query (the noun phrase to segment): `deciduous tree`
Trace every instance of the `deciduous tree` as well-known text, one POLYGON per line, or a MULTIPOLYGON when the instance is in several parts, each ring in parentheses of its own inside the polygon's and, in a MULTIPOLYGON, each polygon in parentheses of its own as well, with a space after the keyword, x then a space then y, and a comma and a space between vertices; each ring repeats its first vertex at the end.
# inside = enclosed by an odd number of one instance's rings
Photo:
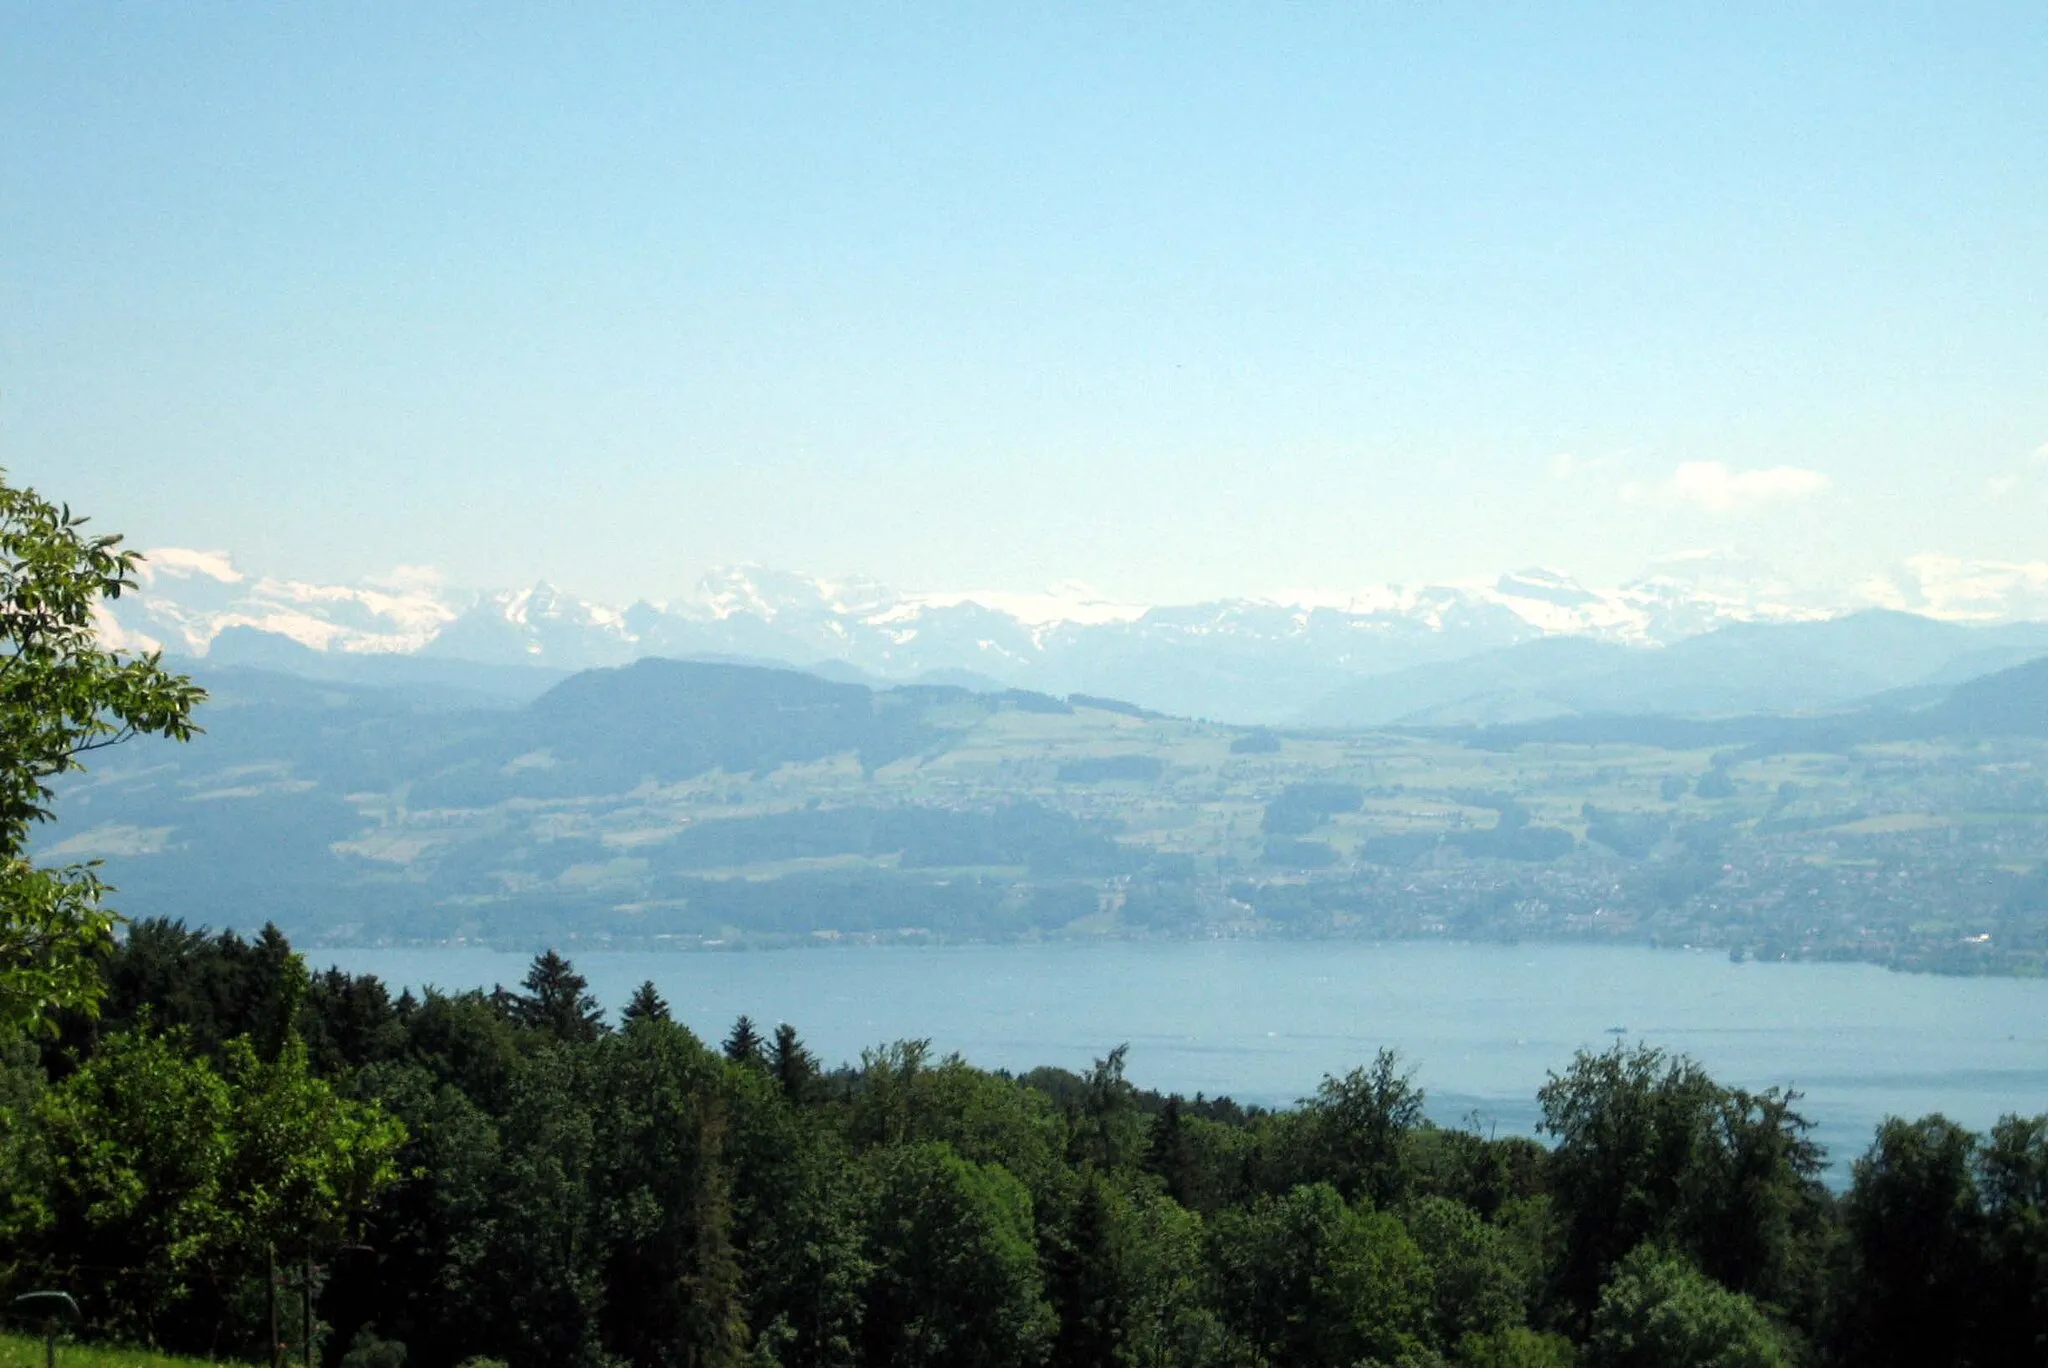
POLYGON ((1592 1368, 1789 1368, 1793 1361, 1777 1331, 1753 1302, 1703 1276, 1683 1261, 1645 1245, 1623 1260, 1602 1294, 1594 1315, 1588 1358, 1592 1368))
POLYGON ((868 1361, 908 1368, 1023 1368, 1043 1361, 1056 1324, 1045 1301, 1034 1242, 1031 1201, 1023 1186, 1001 1166, 976 1164, 939 1142, 889 1148, 876 1156, 877 1197, 869 1255, 874 1265, 865 1330, 868 1361))
POLYGON ((59 1009, 94 1011, 104 988, 93 961, 111 945, 117 916, 103 903, 107 888, 91 865, 38 867, 26 857, 30 830, 50 818, 54 778, 80 767, 89 753, 147 734, 186 740, 197 731, 191 714, 204 695, 190 680, 164 669, 158 653, 128 654, 101 646, 101 604, 135 588, 141 560, 113 535, 88 535, 85 518, 0 479, 0 1031, 46 1028, 59 1009))

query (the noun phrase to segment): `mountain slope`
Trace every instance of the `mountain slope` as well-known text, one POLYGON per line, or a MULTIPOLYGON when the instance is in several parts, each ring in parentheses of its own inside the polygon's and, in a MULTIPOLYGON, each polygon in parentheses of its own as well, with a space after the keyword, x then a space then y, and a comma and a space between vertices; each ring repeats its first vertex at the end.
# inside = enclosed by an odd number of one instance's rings
POLYGON ((1454 661, 1416 667, 1351 682, 1303 711, 1298 720, 1306 725, 1348 727, 1398 724, 1445 726, 1518 722, 1581 711, 1577 685, 1613 671, 1630 648, 1582 638, 1544 638, 1454 661))
POLYGON ((1939 707, 1930 711, 1929 724, 1937 732, 1959 735, 2014 735, 2048 738, 2048 655, 2040 659, 1957 685, 1939 707))
POLYGON ((2048 652, 2048 626, 2033 623, 1974 628, 1881 609, 1816 622, 1730 625, 1662 648, 1628 648, 1577 638, 1547 638, 1461 660, 1355 681, 1302 711, 1301 723, 1331 726, 1409 725, 1442 726, 1508 724, 1579 715, 1698 717, 1794 714, 1851 708, 1875 697, 1918 687, 1922 701, 1944 697, 1942 685, 1971 675, 1973 665, 1994 669, 2018 657, 2048 652))
MULTIPOLYGON (((1837 707, 1884 691, 1919 683, 1985 647, 1985 632, 2013 629, 1984 629, 1887 610, 1870 610, 1823 621, 1793 624, 1738 623, 1676 644, 1661 652, 1647 652, 1588 692, 1582 711, 1659 711, 1681 713, 1793 712, 1837 707)), ((2048 651, 2048 630, 2029 625, 2037 634, 2048 651)))

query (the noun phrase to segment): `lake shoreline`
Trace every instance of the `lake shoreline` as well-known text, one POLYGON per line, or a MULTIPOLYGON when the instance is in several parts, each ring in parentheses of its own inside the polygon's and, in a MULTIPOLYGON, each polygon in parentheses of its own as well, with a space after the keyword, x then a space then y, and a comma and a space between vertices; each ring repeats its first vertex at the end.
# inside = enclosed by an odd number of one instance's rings
POLYGON ((480 950, 503 953, 534 953, 549 948, 590 953, 729 954, 860 948, 958 947, 999 948, 1066 946, 1163 946, 1250 943, 1361 946, 1433 945, 1471 948, 1549 946, 1594 950, 1617 949, 1725 956, 1733 962, 1766 965, 1864 964, 1901 975, 2048 982, 2048 972, 2030 961, 2017 966, 1985 961, 1961 946, 1956 961, 1940 963, 1836 953, 1761 954, 1723 944, 1664 943, 1654 939, 1574 937, 1465 938, 1429 935, 1392 937, 1297 936, 1260 931, 1189 936, 1110 934, 993 938, 944 936, 916 927, 891 932, 827 933, 782 937, 697 938, 663 935, 640 938, 612 937, 586 940, 575 934, 531 937, 355 940, 347 937, 292 936, 307 952, 382 950, 480 950))
MULTIPOLYGON (((1535 1090, 1578 1051, 1640 1043, 1694 1056, 1721 1082, 1748 1089, 1793 1088, 1836 1165, 1860 1155, 1883 1117, 1941 1112, 1981 1130, 2006 1113, 2048 1113, 2048 984, 2039 980, 1900 974, 1864 962, 1731 963, 1722 952, 1606 945, 1244 939, 1195 942, 1063 941, 1032 944, 806 946, 806 953, 651 953, 562 944, 604 1007, 615 1012, 639 982, 652 979, 679 1019, 708 1041, 722 1038, 737 1015, 796 1025, 820 1057, 835 1065, 896 1039, 925 1039, 982 1067, 1022 1071, 1044 1064, 1081 1070, 1119 1044, 1129 1044, 1132 1081, 1163 1091, 1285 1106, 1313 1092, 1321 1077, 1367 1063, 1382 1045, 1401 1051, 1445 1124, 1476 1110, 1508 1132, 1533 1128, 1535 1090)), ((459 990, 518 985, 531 957, 525 950, 307 947, 309 965, 376 973, 392 988, 459 990)))

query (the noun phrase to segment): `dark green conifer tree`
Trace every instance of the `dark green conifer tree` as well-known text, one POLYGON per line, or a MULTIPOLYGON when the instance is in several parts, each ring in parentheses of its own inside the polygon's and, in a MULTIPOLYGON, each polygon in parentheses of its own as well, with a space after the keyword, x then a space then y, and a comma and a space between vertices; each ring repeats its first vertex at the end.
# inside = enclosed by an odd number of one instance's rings
POLYGON ((300 1030, 318 1066, 326 1073, 397 1058, 404 1050, 405 1032, 399 1012, 382 981, 372 974, 352 975, 332 967, 310 980, 305 1006, 299 1014, 300 1030))
POLYGON ((684 1361, 700 1368, 726 1368, 739 1362, 748 1338, 739 1258, 731 1238, 732 1214, 729 1182, 721 1158, 726 1141, 727 1117, 723 1100, 709 1092, 700 1098, 696 1141, 697 1157, 690 1196, 692 1226, 695 1236, 692 1264, 686 1283, 694 1322, 684 1361))
POLYGON ((587 979, 576 973, 570 961, 551 948, 536 958, 522 984, 526 993, 511 1000, 514 1014, 521 1024, 546 1033, 565 1043, 586 1043, 596 1039, 603 1029, 602 1010, 596 998, 588 992, 587 979))
POLYGON ((1143 1167, 1162 1181, 1166 1192, 1176 1203, 1191 1208, 1197 1205, 1198 1176, 1197 1159, 1184 1122, 1181 1097, 1177 1093, 1168 1097, 1165 1106, 1152 1122, 1143 1167))
POLYGON ((733 1062, 759 1066, 763 1057, 763 1042, 749 1015, 743 1014, 738 1017, 722 1046, 725 1056, 733 1062))
POLYGON ((669 1005, 659 994, 652 980, 646 980, 636 989, 621 1013, 622 1025, 629 1026, 638 1021, 669 1021, 671 1017, 669 1005))
POLYGON ((308 990, 309 978, 304 960, 293 952, 286 938, 275 924, 267 922, 250 948, 246 978, 251 1006, 248 1034, 263 1059, 275 1062, 296 1033, 299 1014, 308 990))
POLYGON ((1114 1215, 1101 1173, 1089 1172, 1084 1179, 1065 1229, 1055 1237, 1050 1261, 1048 1293, 1059 1322, 1050 1361, 1054 1368, 1110 1368, 1119 1362, 1124 1300, 1114 1238, 1114 1215))
POLYGON ((779 1083, 786 1098, 793 1103, 802 1103, 810 1093, 819 1071, 816 1059, 804 1046, 795 1028, 787 1022, 778 1025, 768 1053, 769 1070, 779 1083))

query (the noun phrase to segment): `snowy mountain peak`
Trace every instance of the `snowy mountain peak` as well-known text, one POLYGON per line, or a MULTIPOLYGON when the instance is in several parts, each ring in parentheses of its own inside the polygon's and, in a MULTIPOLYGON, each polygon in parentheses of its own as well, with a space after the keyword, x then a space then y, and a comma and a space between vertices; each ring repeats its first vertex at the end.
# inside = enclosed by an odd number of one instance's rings
POLYGON ((1118 601, 1079 581, 1068 580, 1038 594, 997 591, 968 591, 952 593, 927 593, 902 601, 889 612, 897 613, 970 606, 1008 617, 1033 628, 1068 623, 1090 626, 1134 622, 1152 610, 1146 605, 1118 601))
POLYGON ((1982 563, 1923 556, 1838 595, 1802 592, 1762 566, 1713 552, 1674 557, 1615 589, 1590 588, 1563 571, 1539 566, 1454 584, 1380 585, 1342 593, 1311 591, 1179 605, 1133 604, 1073 582, 1041 592, 897 592, 867 577, 824 579, 749 564, 713 569, 682 600, 620 607, 576 596, 544 580, 521 590, 456 593, 433 571, 412 567, 357 585, 326 585, 247 574, 225 553, 168 548, 149 553, 140 592, 106 606, 108 638, 123 647, 203 656, 230 630, 238 651, 266 636, 341 655, 414 654, 492 664, 537 664, 568 669, 623 663, 642 656, 725 656, 811 666, 827 660, 890 680, 966 671, 1012 686, 1142 697, 1154 706, 1209 715, 1254 715, 1251 703, 1325 690, 1333 681, 1451 660, 1541 637, 1564 636, 1642 647, 1667 645, 1735 623, 1810 621, 1877 605, 1967 622, 2048 616, 2048 564, 1982 563))
POLYGON ((221 631, 242 627, 285 638, 314 650, 371 653, 409 653, 426 647, 456 615, 456 608, 445 599, 437 575, 406 567, 388 577, 351 586, 246 576, 227 553, 161 547, 146 554, 141 570, 141 592, 110 604, 108 615, 120 627, 123 645, 133 649, 163 649, 177 654, 204 655, 221 631))

